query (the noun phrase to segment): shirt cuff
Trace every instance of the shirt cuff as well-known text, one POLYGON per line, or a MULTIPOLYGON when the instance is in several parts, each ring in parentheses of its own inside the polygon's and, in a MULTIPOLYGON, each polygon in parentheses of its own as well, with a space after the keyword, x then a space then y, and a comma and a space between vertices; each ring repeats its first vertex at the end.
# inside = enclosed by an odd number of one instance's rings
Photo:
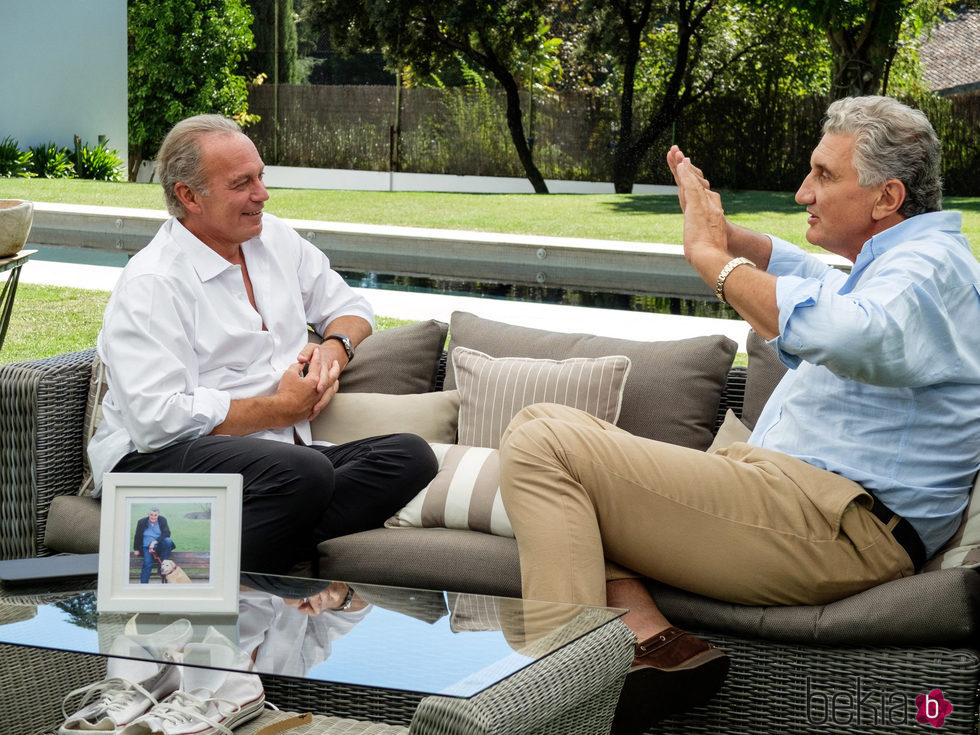
POLYGON ((194 390, 193 405, 193 420, 202 426, 202 435, 208 435, 226 419, 230 409, 231 397, 227 392, 205 387, 199 387, 194 390))
POLYGON ((795 354, 804 349, 804 340, 796 334, 792 326, 793 318, 800 309, 815 306, 822 286, 820 282, 813 279, 807 279, 796 276, 778 276, 776 283, 776 298, 779 315, 779 335, 769 343, 776 349, 780 360, 790 368, 797 368, 803 360, 795 354))

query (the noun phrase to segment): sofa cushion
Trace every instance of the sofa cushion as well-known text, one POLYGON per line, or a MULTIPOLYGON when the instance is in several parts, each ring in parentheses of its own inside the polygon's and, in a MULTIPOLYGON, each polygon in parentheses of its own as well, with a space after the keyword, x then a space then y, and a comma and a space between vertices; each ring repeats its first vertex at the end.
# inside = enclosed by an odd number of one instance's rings
POLYGON ((980 569, 980 493, 977 488, 980 483, 980 475, 974 483, 968 503, 963 515, 962 521, 956 533, 936 554, 930 562, 924 568, 928 571, 957 567, 972 567, 980 569))
POLYGON ((439 463, 439 469, 433 480, 404 507, 384 524, 390 528, 430 528, 437 527, 476 531, 510 537, 514 535, 500 496, 499 485, 499 457, 497 449, 436 443, 431 445, 439 463))
POLYGON ((521 581, 517 545, 514 539, 493 535, 453 529, 381 528, 348 535, 324 541, 319 546, 319 576, 326 579, 340 579, 378 584, 517 597, 521 596, 521 581))
POLYGON ((436 373, 445 344, 448 325, 437 320, 427 320, 403 326, 377 331, 361 342, 356 351, 355 358, 344 370, 341 376, 339 392, 344 393, 366 393, 407 394, 427 392, 433 390, 436 373))
MULTIPOLYGON (((463 312, 453 312, 450 324, 450 353, 457 346, 469 347, 495 357, 565 358, 622 355, 631 358, 632 366, 624 389, 623 402, 618 425, 633 434, 705 450, 712 441, 714 424, 721 393, 737 347, 735 342, 721 335, 672 341, 636 341, 582 334, 567 334, 510 325, 482 318, 463 312)), ((447 369, 445 389, 453 389, 458 386, 451 364, 447 369)))
POLYGON ((750 430, 754 428, 765 404, 778 383, 788 369, 779 359, 776 350, 771 347, 768 342, 751 329, 747 337, 748 366, 741 420, 750 430))
POLYGON ((458 390, 399 395, 372 393, 337 393, 311 424, 313 440, 337 444, 373 436, 402 432, 414 433, 431 442, 453 443, 456 439, 459 402, 458 390))
POLYGON ((847 598, 824 605, 759 607, 738 605, 704 597, 651 581, 647 584, 663 614, 676 625, 701 630, 707 629, 761 639, 833 645, 895 645, 975 642, 980 634, 980 574, 976 570, 960 568, 921 573, 882 584, 847 598))
POLYGON ((459 442, 464 445, 497 448, 504 432, 511 420, 522 408, 537 403, 556 403, 580 409, 611 423, 616 423, 622 406, 624 384, 630 372, 631 360, 627 357, 618 355, 592 358, 569 358, 560 360, 513 357, 494 358, 476 350, 456 346, 451 353, 454 372, 460 395, 459 424, 459 442))
POLYGON ((101 503, 97 499, 87 496, 65 495, 55 497, 49 507, 45 529, 45 546, 56 552, 67 553, 98 553, 99 549, 101 503))

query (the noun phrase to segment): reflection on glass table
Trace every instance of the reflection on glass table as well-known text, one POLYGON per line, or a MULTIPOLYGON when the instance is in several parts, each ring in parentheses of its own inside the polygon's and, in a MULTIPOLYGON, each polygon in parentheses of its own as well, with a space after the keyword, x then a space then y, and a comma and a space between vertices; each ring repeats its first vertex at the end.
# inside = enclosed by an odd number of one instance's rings
POLYGON ((196 615, 97 613, 95 592, 86 591, 36 598, 0 593, 0 643, 67 651, 162 660, 175 654, 128 643, 152 636, 180 619, 189 621, 192 642, 220 636, 245 655, 234 660, 253 662, 253 671, 303 679, 428 694, 469 698, 538 660, 618 618, 624 611, 455 593, 355 584, 349 601, 346 583, 262 575, 242 574, 238 615, 223 617, 196 615))

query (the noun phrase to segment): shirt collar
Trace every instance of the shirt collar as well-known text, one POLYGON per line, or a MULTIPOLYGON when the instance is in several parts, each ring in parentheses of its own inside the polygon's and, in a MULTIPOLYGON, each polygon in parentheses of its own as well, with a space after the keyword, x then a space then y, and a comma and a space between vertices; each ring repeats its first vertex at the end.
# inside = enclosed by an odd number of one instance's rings
POLYGON ((223 258, 194 235, 176 219, 171 217, 171 235, 183 254, 188 260, 202 282, 206 282, 216 277, 228 269, 238 267, 223 258))
POLYGON ((962 215, 959 211, 938 211, 921 214, 904 220, 898 224, 875 235, 864 244, 851 271, 852 278, 860 273, 877 258, 901 244, 918 238, 924 233, 937 230, 957 234, 961 233, 962 215))

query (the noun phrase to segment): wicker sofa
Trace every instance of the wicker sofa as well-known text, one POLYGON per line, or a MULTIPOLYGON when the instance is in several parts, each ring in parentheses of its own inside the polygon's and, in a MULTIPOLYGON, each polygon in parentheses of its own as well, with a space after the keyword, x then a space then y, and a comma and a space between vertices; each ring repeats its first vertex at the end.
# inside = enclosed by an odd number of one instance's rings
MULTIPOLYGON (((723 603, 650 582, 652 591, 668 617, 710 639, 732 655, 732 672, 722 692, 710 703, 658 726, 655 732, 910 732, 919 727, 915 716, 941 694, 954 708, 942 724, 944 732, 976 733, 980 692, 980 541, 975 540, 977 501, 957 538, 919 574, 825 606, 751 607, 723 603)), ((320 438, 336 441, 386 430, 413 430, 440 444, 463 434, 463 416, 474 404, 446 357, 458 346, 496 357, 553 358, 627 355, 633 363, 621 391, 620 425, 635 433, 704 449, 725 437, 735 419, 751 427, 783 370, 769 346, 750 334, 748 367, 731 367, 736 345, 722 336, 667 342, 639 342, 521 328, 458 313, 452 319, 448 349, 445 323, 427 322, 378 333, 362 344, 342 380, 342 389, 317 428, 320 438)), ((99 509, 97 500, 77 494, 84 486, 83 442, 91 427, 98 384, 91 350, 34 362, 0 366, 2 467, 0 552, 4 558, 97 550, 99 509)), ((413 521, 395 518, 387 527, 326 541, 319 547, 318 572, 321 577, 380 584, 515 596, 520 595, 520 573, 515 540, 486 524, 423 513, 413 521)))

